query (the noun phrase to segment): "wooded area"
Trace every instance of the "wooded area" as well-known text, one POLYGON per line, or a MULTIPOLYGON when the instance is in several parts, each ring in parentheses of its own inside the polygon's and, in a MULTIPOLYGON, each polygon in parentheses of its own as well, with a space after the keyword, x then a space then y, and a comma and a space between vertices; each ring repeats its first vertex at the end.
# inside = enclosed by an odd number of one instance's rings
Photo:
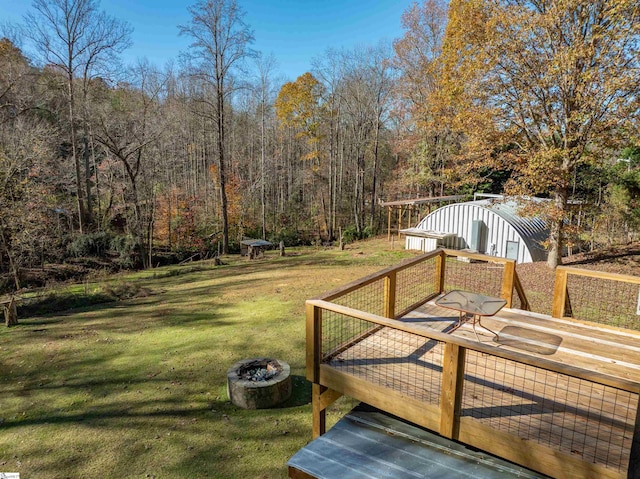
POLYGON ((341 228, 347 240, 376 233, 386 217, 377 206, 379 200, 478 192, 538 195, 553 199, 546 211, 537 211, 551 221, 550 263, 558 264, 563 244, 598 246, 636 239, 640 216, 640 133, 637 120, 640 106, 640 12, 634 0, 580 0, 426 1, 415 4, 402 15, 405 36, 393 42, 327 52, 314 60, 314 68, 290 83, 278 78, 276 60, 251 49, 255 37, 236 0, 203 0, 190 7, 191 22, 175 27, 193 43, 175 63, 160 68, 143 60, 124 67, 117 58, 129 46, 131 27, 101 10, 98 0, 36 0, 21 26, 4 26, 0 46, 0 263, 3 290, 20 289, 25 283, 22 271, 73 258, 108 257, 119 267, 150 267, 159 263, 158 253, 174 252, 204 256, 236 250, 244 236, 292 244, 333 241, 341 228), (582 200, 580 219, 567 226, 569 200, 582 200))

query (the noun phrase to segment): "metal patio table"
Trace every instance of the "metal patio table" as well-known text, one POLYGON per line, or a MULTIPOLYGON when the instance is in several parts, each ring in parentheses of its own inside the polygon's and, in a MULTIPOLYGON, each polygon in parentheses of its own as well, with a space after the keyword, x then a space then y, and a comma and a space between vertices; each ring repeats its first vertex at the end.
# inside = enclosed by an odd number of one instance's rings
POLYGON ((476 331, 476 324, 479 324, 481 327, 490 332, 499 340, 499 335, 481 323, 481 318, 495 315, 498 312, 506 305, 506 300, 498 298, 460 290, 452 290, 436 300, 435 303, 439 306, 450 309, 455 310, 459 312, 458 327, 467 319, 472 322, 473 330, 477 340, 480 341, 476 331))

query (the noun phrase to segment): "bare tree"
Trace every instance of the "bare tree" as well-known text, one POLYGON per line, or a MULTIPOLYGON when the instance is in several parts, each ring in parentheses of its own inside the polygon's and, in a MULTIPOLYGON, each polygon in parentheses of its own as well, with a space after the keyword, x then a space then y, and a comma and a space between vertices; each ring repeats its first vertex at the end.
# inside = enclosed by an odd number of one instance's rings
POLYGON ((381 43, 375 47, 359 48, 341 53, 341 78, 342 86, 340 90, 344 121, 348 127, 348 134, 351 141, 350 152, 355 161, 355 171, 353 211, 355 224, 358 235, 364 231, 367 175, 370 179, 370 227, 374 225, 376 198, 378 187, 380 135, 388 110, 392 83, 391 68, 388 60, 391 52, 388 45, 381 43), (369 152, 372 159, 370 166, 365 162, 369 152))
POLYGON ((343 160, 338 165, 338 157, 344 159, 344 155, 339 155, 340 145, 340 140, 343 136, 340 131, 340 120, 342 113, 342 98, 341 89, 343 85, 342 78, 342 64, 341 53, 330 48, 323 57, 313 59, 313 72, 324 85, 324 96, 323 101, 326 106, 328 123, 325 127, 328 131, 327 137, 328 161, 328 200, 329 204, 328 225, 328 236, 331 241, 337 229, 336 221, 338 208, 342 195, 343 175, 345 169, 343 160))
POLYGON ((267 56, 258 56, 256 62, 259 75, 258 92, 260 100, 260 145, 261 201, 262 238, 266 240, 266 188, 265 184, 266 172, 266 121, 273 104, 274 91, 271 77, 276 66, 277 62, 273 55, 267 56))
POLYGON ((226 186, 227 180, 227 167, 225 135, 225 102, 234 90, 231 76, 234 68, 240 67, 244 59, 252 53, 247 46, 254 41, 253 32, 244 21, 244 13, 235 0, 203 0, 188 9, 192 17, 189 24, 180 26, 180 33, 193 39, 191 55, 199 63, 197 74, 211 83, 215 89, 215 100, 211 102, 214 109, 217 139, 218 176, 222 214, 222 231, 223 235, 222 252, 228 253, 229 237, 228 211, 226 186))
POLYGON ((165 86, 165 77, 144 61, 135 66, 134 73, 136 86, 125 84, 110 92, 110 96, 99 112, 100 119, 96 129, 96 139, 112 157, 116 159, 123 167, 128 181, 130 202, 133 210, 132 226, 133 234, 140 249, 143 267, 151 267, 151 241, 153 218, 153 186, 148 187, 153 166, 148 164, 155 155, 144 154, 152 145, 158 141, 162 132, 163 122, 158 117, 159 105, 165 86), (146 186, 146 194, 141 190, 146 186))
POLYGON ((91 209, 88 196, 90 195, 89 184, 85 177, 88 169, 87 162, 83 176, 78 150, 76 92, 75 79, 81 75, 85 86, 92 73, 104 65, 105 61, 129 46, 129 36, 131 29, 128 24, 115 19, 99 9, 99 3, 95 0, 33 0, 34 13, 30 13, 25 16, 25 36, 33 42, 42 60, 46 65, 53 66, 64 74, 66 81, 71 151, 75 172, 80 232, 91 219, 91 209))

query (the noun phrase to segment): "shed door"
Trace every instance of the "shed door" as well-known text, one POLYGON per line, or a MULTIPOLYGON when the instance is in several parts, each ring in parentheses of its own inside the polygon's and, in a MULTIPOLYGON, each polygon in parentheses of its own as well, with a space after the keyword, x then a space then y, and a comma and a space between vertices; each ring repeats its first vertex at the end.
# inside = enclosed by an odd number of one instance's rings
POLYGON ((507 245, 506 258, 509 259, 517 260, 518 258, 519 246, 519 241, 507 241, 507 245))

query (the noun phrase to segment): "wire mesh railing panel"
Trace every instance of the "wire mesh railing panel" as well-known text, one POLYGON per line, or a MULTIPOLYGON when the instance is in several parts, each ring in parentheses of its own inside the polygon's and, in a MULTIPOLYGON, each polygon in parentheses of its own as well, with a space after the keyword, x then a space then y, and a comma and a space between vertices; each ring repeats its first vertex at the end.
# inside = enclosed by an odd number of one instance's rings
POLYGON ((435 274, 436 270, 436 257, 415 264, 408 268, 398 271, 396 277, 396 312, 403 311, 419 302, 424 300, 436 292, 435 274))
POLYGON ((445 291, 457 290, 463 290, 495 297, 500 297, 502 290, 502 282, 504 267, 503 263, 483 262, 468 262, 460 261, 454 258, 447 258, 445 273, 445 291))
POLYGON ((383 316, 384 314, 384 277, 373 282, 362 286, 350 292, 336 298, 332 300, 333 303, 349 307, 361 311, 383 316))
POLYGON ((385 387, 426 403, 435 405, 439 404, 442 373, 443 344, 439 342, 413 334, 387 327, 380 327, 375 324, 333 312, 323 311, 323 362, 340 371, 361 378, 372 384, 385 387), (325 336, 330 336, 331 340, 325 340, 325 336))
POLYGON ((607 386, 488 355, 468 351, 465 367, 465 379, 462 403, 462 416, 473 417, 494 428, 524 439, 536 442, 588 462, 624 471, 629 463, 638 399, 638 395, 607 386))
POLYGON ((640 285, 622 281, 584 276, 577 274, 569 274, 567 280, 567 287, 570 310, 565 310, 565 315, 580 319, 629 329, 640 330, 640 315, 638 315, 640 289, 640 285))
POLYGON ((373 331, 378 329, 378 325, 367 321, 361 320, 327 310, 322 310, 322 325, 321 352, 323 361, 338 354, 344 349, 349 347, 354 343, 365 337, 373 331))

